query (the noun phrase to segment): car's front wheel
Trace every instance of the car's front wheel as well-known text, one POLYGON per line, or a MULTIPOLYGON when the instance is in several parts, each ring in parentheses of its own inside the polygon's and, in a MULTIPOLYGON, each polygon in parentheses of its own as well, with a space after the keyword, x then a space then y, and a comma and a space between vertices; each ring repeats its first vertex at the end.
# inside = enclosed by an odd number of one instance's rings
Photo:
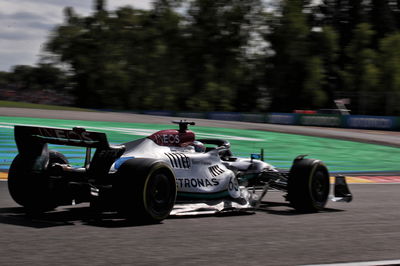
POLYGON ((288 199, 290 203, 297 211, 304 212, 316 212, 324 209, 328 199, 330 188, 330 183, 328 169, 321 161, 317 160, 300 158, 295 160, 289 174, 288 187, 288 199))

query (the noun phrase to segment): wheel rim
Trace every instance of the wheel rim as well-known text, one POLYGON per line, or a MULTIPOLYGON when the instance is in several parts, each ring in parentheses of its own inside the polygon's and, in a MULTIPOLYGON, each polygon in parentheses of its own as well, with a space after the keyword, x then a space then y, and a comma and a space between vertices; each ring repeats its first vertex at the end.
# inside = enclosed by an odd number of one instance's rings
POLYGON ((327 178, 325 173, 322 171, 318 171, 314 174, 311 187, 311 191, 313 198, 317 203, 321 204, 325 204, 326 201, 328 196, 329 190, 329 178, 327 178))
POLYGON ((173 204, 174 192, 172 185, 171 187, 171 182, 168 175, 162 172, 155 172, 151 177, 148 184, 147 191, 146 195, 147 195, 146 199, 148 211, 152 212, 155 216, 163 216, 169 214, 173 204))

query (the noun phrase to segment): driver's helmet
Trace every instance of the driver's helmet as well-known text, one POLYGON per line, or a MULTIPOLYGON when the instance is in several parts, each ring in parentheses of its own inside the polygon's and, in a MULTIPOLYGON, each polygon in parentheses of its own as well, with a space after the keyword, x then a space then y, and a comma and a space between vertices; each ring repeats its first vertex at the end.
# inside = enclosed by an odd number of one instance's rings
POLYGON ((205 146, 202 142, 198 141, 193 141, 193 143, 191 144, 194 148, 196 152, 204 152, 206 151, 206 147, 205 146))

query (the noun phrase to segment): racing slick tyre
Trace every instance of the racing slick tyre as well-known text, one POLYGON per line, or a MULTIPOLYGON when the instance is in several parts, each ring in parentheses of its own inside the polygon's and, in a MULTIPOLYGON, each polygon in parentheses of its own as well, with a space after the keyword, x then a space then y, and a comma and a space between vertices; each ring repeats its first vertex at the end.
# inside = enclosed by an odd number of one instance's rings
MULTIPOLYGON (((33 171, 31 159, 27 159, 17 155, 10 166, 8 178, 8 186, 9 192, 14 201, 25 208, 28 213, 39 213, 51 210, 57 207, 57 203, 54 192, 50 184, 48 175, 44 169, 41 171, 33 171)), ((39 159, 42 162, 49 161, 45 166, 55 163, 68 163, 67 159, 61 153, 54 151, 49 151, 48 158, 44 152, 39 159)))
POLYGON ((67 158, 61 153, 57 151, 53 150, 49 150, 49 165, 56 163, 63 164, 67 164, 69 163, 67 158))
POLYGON ((296 158, 289 173, 288 188, 288 199, 292 207, 294 207, 297 211, 306 213, 313 212, 317 212, 324 209, 328 199, 330 187, 329 173, 326 166, 320 160, 296 158))
POLYGON ((144 223, 157 223, 168 217, 175 203, 177 188, 174 174, 171 168, 165 163, 161 161, 152 159, 144 159, 131 159, 122 164, 119 169, 113 185, 118 212, 128 219, 144 223))

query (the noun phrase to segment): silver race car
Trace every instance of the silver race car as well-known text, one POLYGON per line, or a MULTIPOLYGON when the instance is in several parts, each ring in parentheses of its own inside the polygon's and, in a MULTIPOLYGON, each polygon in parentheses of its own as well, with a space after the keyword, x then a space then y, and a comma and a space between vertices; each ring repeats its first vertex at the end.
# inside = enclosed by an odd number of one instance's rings
POLYGON ((188 129, 188 125, 195 125, 192 121, 173 121, 179 125, 179 129, 163 130, 144 138, 118 145, 110 145, 104 133, 87 131, 83 128, 76 127, 71 130, 52 128, 21 126, 15 126, 15 139, 19 153, 13 161, 9 171, 8 186, 12 198, 28 212, 43 212, 51 210, 58 206, 89 202, 92 209, 99 213, 106 211, 112 211, 126 218, 144 222, 159 222, 171 215, 182 215, 225 212, 235 210, 255 210, 269 190, 278 190, 284 192, 285 198, 294 209, 300 212, 316 212, 324 209, 329 197, 335 201, 351 201, 352 197, 343 176, 336 176, 334 195, 330 196, 330 178, 327 168, 322 161, 306 158, 302 155, 295 158, 290 171, 282 171, 263 161, 263 153, 253 154, 248 158, 238 158, 233 156, 228 141, 220 139, 196 139, 194 133, 188 129), (85 164, 81 167, 74 167, 70 165, 67 158, 61 153, 48 149, 48 143, 54 144, 86 147, 85 164))

